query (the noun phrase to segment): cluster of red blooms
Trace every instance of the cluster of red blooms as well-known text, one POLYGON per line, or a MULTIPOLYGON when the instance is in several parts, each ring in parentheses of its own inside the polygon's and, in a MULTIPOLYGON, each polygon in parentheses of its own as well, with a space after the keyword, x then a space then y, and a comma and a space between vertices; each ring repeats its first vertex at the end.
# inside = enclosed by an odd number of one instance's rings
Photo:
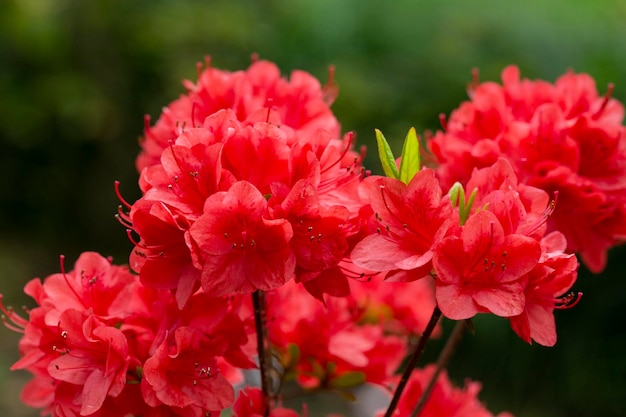
MULTIPOLYGON (((339 124, 329 107, 337 92, 331 76, 325 87, 307 73, 295 70, 289 79, 282 78, 275 64, 257 60, 245 71, 230 72, 200 67, 198 83, 186 82, 188 92, 165 108, 153 127, 147 118, 138 164, 142 197, 132 205, 124 201, 118 216, 134 246, 127 269, 93 252, 85 252, 70 270, 29 282, 24 291, 38 303, 25 318, 0 303, 9 327, 24 334, 20 342, 21 359, 11 368, 29 370, 35 377, 23 390, 22 401, 53 416, 209 417, 229 407, 235 417, 307 417, 306 405, 300 412, 280 406, 280 387, 284 381, 294 381, 304 389, 344 390, 366 382, 391 389, 397 384, 396 373, 416 337, 427 331, 433 310, 452 320, 469 319, 481 312, 508 318, 514 331, 524 340, 550 346, 557 342, 553 309, 569 307, 579 299, 570 290, 577 276, 576 250, 594 271, 603 269, 606 250, 625 235, 626 155, 621 124, 622 106, 608 96, 599 99, 589 76, 568 74, 554 85, 520 80, 515 67, 504 70, 504 87, 491 83, 471 86, 471 101, 452 114, 445 132, 435 134, 429 145, 440 165, 435 169, 421 168, 417 138, 409 134, 401 157, 396 161, 381 133, 378 139, 386 177, 369 175, 361 165, 362 154, 354 151, 352 133, 341 138, 339 124), (270 392, 247 386, 242 370, 256 367, 258 319, 249 294, 264 292, 264 330, 272 371, 270 392)), ((481 385, 469 381, 464 389, 454 388, 445 374, 430 367, 413 372, 393 416, 409 416, 432 378, 433 390, 420 415, 492 416, 476 398, 481 385)))
POLYGON ((520 182, 543 189, 551 194, 558 191, 558 205, 548 220, 549 230, 559 230, 567 238, 567 252, 577 252, 591 271, 598 273, 605 269, 607 250, 626 238, 626 133, 623 125, 624 111, 623 105, 611 97, 613 85, 609 85, 607 92, 603 97, 598 94, 593 78, 588 75, 569 72, 558 79, 554 85, 544 81, 521 80, 518 68, 510 65, 502 73, 502 85, 491 82, 478 84, 477 79, 469 88, 470 101, 464 103, 451 114, 444 132, 437 132, 429 143, 438 164, 437 174, 445 188, 457 181, 464 183, 470 178, 473 169, 490 166, 502 156, 509 160, 520 182))

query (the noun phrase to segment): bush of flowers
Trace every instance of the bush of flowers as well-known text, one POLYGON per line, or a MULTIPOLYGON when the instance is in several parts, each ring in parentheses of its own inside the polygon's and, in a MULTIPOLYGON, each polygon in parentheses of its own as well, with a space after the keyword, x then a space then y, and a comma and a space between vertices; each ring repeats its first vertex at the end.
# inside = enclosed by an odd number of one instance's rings
POLYGON ((579 265, 575 254, 595 273, 605 269, 607 251, 626 237, 626 144, 622 105, 607 94, 599 95, 591 76, 569 72, 553 83, 523 79, 515 66, 504 68, 501 84, 475 80, 468 86, 469 99, 441 121, 442 130, 426 135, 424 141, 410 128, 398 158, 381 132, 375 131, 384 177, 363 168, 364 149, 356 149, 354 133, 344 133, 330 107, 337 94, 333 67, 324 86, 306 72, 295 71, 285 79, 273 63, 255 59, 247 70, 231 72, 212 68, 209 61, 198 67, 198 81, 185 81, 186 93, 165 107, 154 125, 147 116, 137 164, 142 198, 128 203, 114 185, 121 203, 117 216, 134 247, 125 266, 94 252, 84 252, 70 269, 61 255, 60 272, 27 283, 24 290, 37 305, 20 313, 0 303, 6 327, 23 334, 19 344, 20 358, 10 369, 28 371, 34 376, 22 390, 22 402, 52 416, 210 417, 218 415, 292 417, 320 414, 306 402, 309 394, 330 390, 350 400, 358 386, 378 387, 387 400, 366 413, 372 416, 493 416, 477 398, 481 383, 468 381, 460 388, 450 382, 445 367, 456 345, 477 314, 491 314, 508 319, 512 330, 524 341, 553 347, 557 340, 554 310, 574 307, 582 295, 573 291, 579 265), (458 321, 435 365, 419 363, 428 340, 442 335, 441 317, 458 321), (289 395, 303 396, 301 408, 288 409, 283 400, 289 395))

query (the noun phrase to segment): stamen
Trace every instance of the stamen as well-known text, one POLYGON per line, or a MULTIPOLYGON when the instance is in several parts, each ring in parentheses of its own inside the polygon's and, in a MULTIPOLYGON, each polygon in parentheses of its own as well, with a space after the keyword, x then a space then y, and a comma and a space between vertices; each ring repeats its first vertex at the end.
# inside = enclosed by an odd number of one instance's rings
POLYGON ((607 86, 607 90, 604 96, 604 98, 600 108, 599 109, 592 117, 593 120, 596 120, 601 116, 610 100, 614 90, 614 84, 610 82, 607 86))
POLYGON ((62 275, 67 285, 84 307, 87 309, 88 307, 85 303, 83 299, 76 291, 71 284, 66 274, 65 268, 64 265, 65 256, 64 255, 60 255, 60 267, 62 275))
POLYGON ((577 305, 580 301, 582 297, 583 293, 581 292, 576 293, 571 292, 560 298, 555 299, 555 309, 567 309, 572 308, 577 305))
POLYGON ((554 198, 549 202, 544 211, 535 221, 529 224, 522 225, 517 232, 524 235, 529 236, 536 231, 547 222, 548 218, 554 213, 558 200, 558 190, 554 192, 554 198))
POLYGON ((471 83, 467 85, 467 92, 470 99, 474 96, 473 95, 474 91, 476 90, 480 83, 480 79, 479 75, 480 75, 479 69, 475 67, 475 68, 472 69, 471 74, 472 79, 471 83))
POLYGON ((144 133, 145 137, 148 137, 155 141, 157 140, 153 133, 150 124, 151 117, 147 114, 145 115, 144 116, 144 133))
POLYGON ((335 71, 336 69, 334 65, 328 65, 328 76, 327 81, 323 88, 322 93, 323 100, 329 107, 334 102, 338 95, 339 90, 338 86, 335 82, 335 71))
POLYGON ((121 205, 119 205, 118 208, 118 212, 115 216, 119 223, 126 228, 132 228, 132 223, 130 217, 125 213, 124 213, 121 205))
MULTIPOLYGON (((332 168, 338 164, 340 164, 343 159, 351 149, 354 138, 354 132, 350 132, 347 134, 348 138, 348 143, 347 145, 338 159, 333 163, 320 172, 322 173, 322 174, 327 172, 328 170, 332 168)), ((357 162, 356 160, 355 163, 357 162)))
POLYGON ((443 130, 446 131, 448 130, 447 125, 446 115, 444 113, 440 113, 438 117, 439 117, 439 121, 443 130))
POLYGON ((254 63, 258 61, 259 59, 259 54, 257 52, 253 52, 250 57, 251 62, 254 63))
POLYGON ((132 235, 133 231, 131 228, 129 228, 125 230, 128 238, 131 243, 138 247, 142 247, 148 249, 144 246, 146 245, 142 245, 134 239, 132 235))
POLYGON ((117 197, 120 202, 129 209, 133 208, 132 207, 132 205, 127 202, 122 196, 119 188, 120 184, 120 181, 116 180, 114 183, 115 191, 117 197))
MULTIPOLYGON (((369 282, 376 276, 380 274, 379 272, 370 272, 368 273, 355 271, 344 265, 340 264, 339 267, 342 272, 346 278, 352 279, 359 282, 369 282)), ((341 263, 352 263, 352 261, 348 259, 341 263)))
POLYGON ((267 97, 265 103, 266 108, 267 106, 267 113, 265 122, 268 123, 270 122, 270 117, 273 104, 273 98, 269 97, 267 97))
POLYGON ((194 99, 192 103, 191 116, 192 127, 200 127, 200 125, 198 124, 196 124, 195 118, 197 110, 199 106, 199 104, 198 100, 194 99))

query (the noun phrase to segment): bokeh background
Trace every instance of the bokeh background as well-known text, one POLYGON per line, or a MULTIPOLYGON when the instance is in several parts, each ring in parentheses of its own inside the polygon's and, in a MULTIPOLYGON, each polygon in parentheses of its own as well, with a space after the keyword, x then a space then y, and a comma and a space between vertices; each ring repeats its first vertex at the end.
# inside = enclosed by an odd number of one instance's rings
MULTIPOLYGON (((438 113, 448 113, 466 98, 465 87, 473 67, 480 68, 481 79, 497 80, 504 65, 518 64, 525 76, 553 81, 568 69, 593 74, 602 93, 609 82, 616 83, 614 97, 626 102, 626 4, 623 0, 429 1, 401 0, 214 0, 210 1, 136 0, 2 0, 0 4, 0 287, 8 305, 32 304, 21 293, 26 281, 58 271, 59 254, 66 254, 69 268, 82 250, 96 250, 124 263, 132 246, 113 217, 118 203, 113 190, 113 180, 122 180, 122 191, 129 201, 138 197, 134 162, 146 112, 156 118, 161 108, 182 93, 181 79, 196 79, 195 63, 209 53, 216 67, 234 70, 248 67, 251 52, 276 62, 287 75, 292 69, 305 69, 324 81, 328 64, 336 64, 340 95, 333 108, 346 131, 356 130, 359 142, 370 147, 369 167, 380 172, 375 156, 373 128, 380 128, 397 149, 408 128, 438 129, 438 113)), ((559 342, 553 349, 527 345, 517 338, 504 320, 478 317, 475 336, 466 336, 451 365, 450 375, 458 383, 469 377, 484 382, 481 397, 493 412, 509 410, 517 416, 626 416, 626 288, 624 247, 612 251, 608 270, 595 277, 582 268, 577 288, 586 294, 576 309, 557 312, 559 342)), ((18 402, 19 392, 28 375, 7 370, 17 356, 18 334, 0 328, 0 417, 37 416, 18 402)), ((437 342, 427 349, 431 359, 438 350, 437 342)))

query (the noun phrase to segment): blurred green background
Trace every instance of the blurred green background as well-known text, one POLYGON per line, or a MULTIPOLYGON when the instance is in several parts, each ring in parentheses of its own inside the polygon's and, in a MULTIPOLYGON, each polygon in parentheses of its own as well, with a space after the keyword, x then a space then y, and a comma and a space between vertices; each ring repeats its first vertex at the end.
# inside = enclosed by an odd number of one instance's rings
MULTIPOLYGON (((439 128, 437 114, 448 113, 466 98, 465 87, 473 67, 480 68, 482 80, 497 80, 504 65, 516 63, 524 76, 552 81, 569 68, 594 75, 601 93, 609 82, 616 83, 614 97, 626 102, 626 2, 619 0, 436 1, 330 0, 249 1, 239 0, 187 1, 143 0, 3 0, 0 6, 0 288, 7 304, 19 305, 30 302, 20 293, 26 280, 58 271, 58 256, 65 253, 69 268, 82 250, 96 250, 124 263, 131 246, 113 216, 118 203, 113 190, 113 180, 122 180, 122 191, 129 201, 138 197, 134 162, 146 112, 156 118, 161 108, 182 93, 181 79, 196 77, 195 63, 209 53, 217 67, 233 70, 248 67, 251 52, 278 63, 284 73, 303 68, 325 81, 327 64, 335 64, 341 92, 333 108, 345 131, 356 130, 360 143, 370 147, 369 167, 379 172, 373 149, 373 128, 380 128, 388 139, 401 140, 411 125, 420 131, 439 128)), ((626 416, 625 248, 612 251, 609 270, 597 277, 582 270, 577 288, 586 294, 574 310, 557 312, 559 343, 552 349, 526 345, 516 337, 505 321, 482 316, 476 320, 476 335, 466 337, 451 366, 451 377, 461 383, 466 376, 485 383, 481 397, 492 411, 510 410, 517 416, 626 416)), ((19 389, 28 376, 7 370, 17 356, 18 335, 1 329, 0 346, 0 416, 37 416, 18 402, 19 389)), ((427 352, 433 358, 438 349, 436 343, 427 352)))

